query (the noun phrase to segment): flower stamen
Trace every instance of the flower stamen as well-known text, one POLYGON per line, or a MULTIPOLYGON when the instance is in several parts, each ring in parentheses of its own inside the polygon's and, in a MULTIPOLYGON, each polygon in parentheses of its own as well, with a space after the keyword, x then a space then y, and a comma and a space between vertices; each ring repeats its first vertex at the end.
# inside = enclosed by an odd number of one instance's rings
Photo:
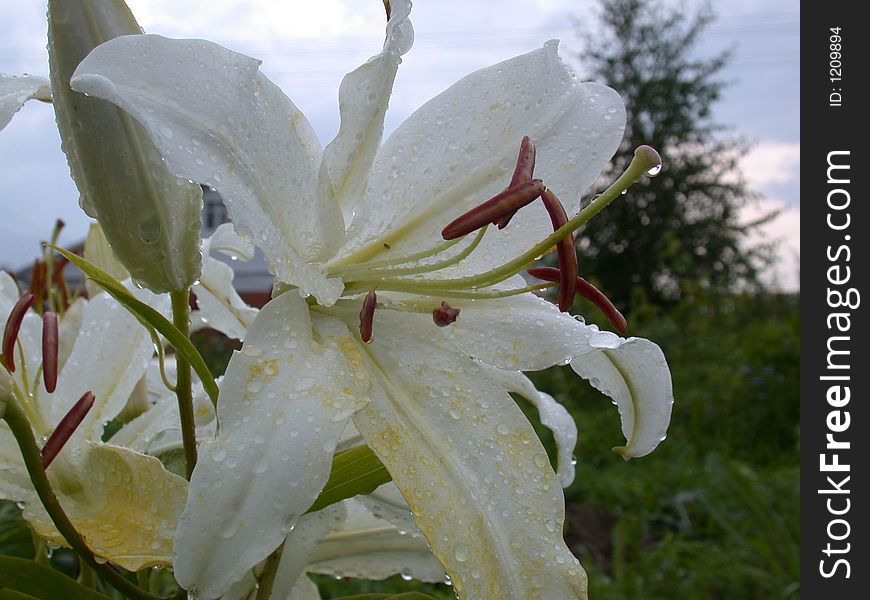
POLYGON ((442 301, 439 307, 432 310, 433 322, 439 327, 445 327, 455 322, 460 313, 460 309, 451 307, 446 301, 442 301))
MULTIPOLYGON (((576 294, 581 296, 593 303, 601 310, 615 328, 621 333, 625 333, 627 329, 627 322, 625 318, 606 296, 592 284, 578 275, 575 282, 576 294)), ((538 279, 551 282, 560 282, 562 274, 559 269, 548 267, 528 268, 529 275, 538 279)))
POLYGON ((84 419, 94 404, 95 398, 92 392, 88 391, 77 401, 59 423, 41 450, 42 465, 44 469, 47 469, 54 459, 60 452, 64 446, 84 419))
POLYGON ((442 237, 446 240, 451 240, 475 231, 488 224, 497 222, 506 216, 510 216, 539 197, 545 189, 543 182, 539 179, 534 179, 509 188, 460 216, 443 228, 442 237))
POLYGON ((33 305, 34 299, 34 295, 28 292, 21 296, 11 310, 5 326, 2 342, 2 354, 0 354, 0 359, 10 374, 15 372, 14 351, 21 325, 28 309, 33 305))
POLYGON ((374 312, 377 304, 376 291, 371 289, 366 296, 363 302, 362 308, 359 314, 360 323, 359 328, 361 338, 363 342, 368 343, 372 342, 373 332, 373 322, 374 312))
MULTIPOLYGON (((524 136, 520 146, 517 161, 513 175, 508 188, 512 188, 522 183, 524 183, 532 179, 534 171, 536 152, 534 144, 528 136, 524 136)), ((498 219, 495 223, 500 230, 507 226, 517 211, 515 211, 498 219)))
POLYGON ((461 262, 475 250, 482 240, 488 226, 484 226, 468 246, 452 257, 429 264, 411 267, 399 267, 387 269, 374 269, 358 271, 342 279, 347 282, 358 281, 369 281, 401 275, 419 274, 437 271, 461 262))
MULTIPOLYGON (((567 312, 573 304, 576 289, 577 267, 577 259, 574 244, 574 232, 570 232, 556 243, 560 275, 559 307, 562 312, 567 312)), ((568 222, 567 213, 558 198, 548 188, 542 195, 542 201, 549 214, 554 231, 558 230, 568 222)))
POLYGON ((58 349, 59 345, 58 334, 58 324, 57 315, 52 312, 45 312, 43 316, 42 343, 42 371, 45 388, 47 392, 52 393, 56 390, 58 370, 58 349))

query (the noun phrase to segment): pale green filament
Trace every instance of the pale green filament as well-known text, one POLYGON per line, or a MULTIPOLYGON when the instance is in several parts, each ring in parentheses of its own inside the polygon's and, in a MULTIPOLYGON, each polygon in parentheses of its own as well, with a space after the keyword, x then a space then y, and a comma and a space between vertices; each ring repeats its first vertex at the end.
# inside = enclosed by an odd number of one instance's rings
POLYGON ((431 248, 413 253, 396 257, 392 257, 358 264, 354 264, 341 268, 334 268, 343 264, 351 258, 350 256, 335 262, 331 267, 327 269, 327 274, 331 276, 336 275, 340 276, 344 274, 378 268, 394 266, 406 264, 440 254, 454 245, 461 241, 464 237, 444 241, 431 248))
POLYGON ((169 391, 174 392, 177 390, 176 385, 171 382, 165 370, 165 351, 156 330, 150 326, 145 326, 148 330, 158 355, 159 367, 160 375, 164 385, 169 391))
MULTIPOLYGON (((438 290, 430 295, 437 298, 482 299, 491 299, 504 298, 558 286, 557 281, 506 290, 464 291, 453 289, 438 290)), ((420 287, 415 280, 398 280, 389 280, 379 283, 378 290, 412 293, 418 293, 420 287)), ((352 291, 350 293, 360 293, 364 290, 352 291)), ((429 313, 434 308, 430 306, 429 313)), ((384 308, 391 308, 385 304, 384 308)))
POLYGON ((482 240, 488 226, 485 226, 480 229, 472 242, 464 249, 461 252, 450 258, 430 264, 413 267, 402 267, 387 269, 372 269, 360 270, 343 279, 346 281, 369 281, 392 277, 398 275, 407 275, 427 273, 437 271, 461 262, 475 250, 482 240))

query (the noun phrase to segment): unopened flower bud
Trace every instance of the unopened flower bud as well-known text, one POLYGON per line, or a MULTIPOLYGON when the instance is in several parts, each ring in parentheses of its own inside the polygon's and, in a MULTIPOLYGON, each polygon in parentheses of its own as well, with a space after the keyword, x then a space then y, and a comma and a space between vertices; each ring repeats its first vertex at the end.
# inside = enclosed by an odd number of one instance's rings
POLYGON ((142 32, 124 0, 49 0, 49 51, 51 82, 58 127, 71 172, 80 192, 80 203, 85 212, 99 221, 116 256, 136 281, 156 292, 178 291, 187 288, 198 278, 200 267, 199 238, 202 191, 199 186, 171 175, 165 167, 161 156, 142 127, 126 113, 111 103, 73 91, 69 86, 70 78, 81 60, 97 45, 118 36, 142 32))

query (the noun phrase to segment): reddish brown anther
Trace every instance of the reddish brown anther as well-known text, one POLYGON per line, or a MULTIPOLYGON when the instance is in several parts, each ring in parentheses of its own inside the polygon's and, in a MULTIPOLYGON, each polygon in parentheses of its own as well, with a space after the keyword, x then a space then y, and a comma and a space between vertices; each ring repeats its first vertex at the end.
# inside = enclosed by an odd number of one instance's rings
MULTIPOLYGON (((617 331, 621 333, 625 333, 627 329, 627 322, 624 316, 620 312, 602 292, 582 277, 577 276, 575 281, 576 293, 596 305, 605 315, 617 331)), ((529 275, 538 279, 551 282, 560 282, 561 278, 561 270, 550 267, 539 267, 529 269, 528 270, 529 275)))
MULTIPOLYGON (((528 136, 524 136, 520 148, 515 169, 512 178, 508 187, 509 189, 526 182, 532 179, 534 171, 536 152, 535 146, 528 136)), ((500 230, 506 227, 517 211, 513 212, 502 217, 494 222, 500 230)))
POLYGON ((360 322, 359 328, 361 339, 366 343, 370 343, 373 336, 373 319, 377 301, 375 290, 370 290, 366 296, 363 302, 362 308, 359 314, 360 322))
POLYGON ((14 352, 15 345, 21 325, 28 309, 33 305, 34 299, 33 294, 26 292, 19 299, 11 310, 5 326, 2 342, 2 363, 10 373, 14 373, 15 369, 14 352))
POLYGON ((543 182, 539 179, 534 179, 504 191, 462 215, 447 225, 442 231, 442 237, 446 240, 456 239, 497 221, 507 215, 511 215, 521 208, 527 205, 539 197, 545 189, 543 182))
POLYGON ((58 325, 57 314, 50 312, 45 312, 43 316, 42 343, 42 358, 43 378, 46 391, 50 393, 54 392, 56 387, 58 370, 58 325))
POLYGON ((460 313, 460 309, 451 307, 446 301, 442 301, 439 307, 435 308, 432 313, 434 323, 439 327, 445 327, 455 322, 460 313))
MULTIPOLYGON (((575 250, 573 233, 570 233, 557 242, 557 252, 561 277, 560 278, 559 309, 563 312, 567 312, 573 303, 576 288, 577 266, 577 259, 575 250)), ((556 196, 549 190, 545 190, 542 195, 542 200, 549 214, 554 232, 566 224, 568 220, 566 212, 563 206, 556 196)))
POLYGON ((64 446, 84 419, 94 404, 95 398, 92 392, 88 391, 79 399, 61 420, 41 450, 42 465, 44 469, 47 469, 54 459, 60 452, 64 446))

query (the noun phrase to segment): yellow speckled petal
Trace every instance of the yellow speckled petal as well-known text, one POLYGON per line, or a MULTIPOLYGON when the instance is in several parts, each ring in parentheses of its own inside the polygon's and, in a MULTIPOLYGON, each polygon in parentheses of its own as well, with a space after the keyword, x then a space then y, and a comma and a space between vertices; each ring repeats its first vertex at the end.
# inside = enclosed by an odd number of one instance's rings
POLYGON ((368 365, 382 392, 374 395, 371 404, 355 415, 354 424, 390 471, 434 553, 449 574, 461 599, 537 600, 587 597, 585 573, 563 541, 564 501, 559 481, 537 436, 518 406, 479 363, 453 350, 449 342, 432 334, 431 320, 419 315, 384 311, 378 315, 378 334, 365 349, 368 365))
MULTIPOLYGON (((71 455, 69 464, 53 463, 49 471, 55 491, 70 519, 97 555, 131 571, 155 565, 168 565, 172 556, 172 541, 177 521, 184 507, 187 484, 183 479, 167 471, 157 459, 117 446, 89 442, 71 455)), ((66 545, 39 503, 28 503, 23 514, 40 535, 56 544, 66 545)))

